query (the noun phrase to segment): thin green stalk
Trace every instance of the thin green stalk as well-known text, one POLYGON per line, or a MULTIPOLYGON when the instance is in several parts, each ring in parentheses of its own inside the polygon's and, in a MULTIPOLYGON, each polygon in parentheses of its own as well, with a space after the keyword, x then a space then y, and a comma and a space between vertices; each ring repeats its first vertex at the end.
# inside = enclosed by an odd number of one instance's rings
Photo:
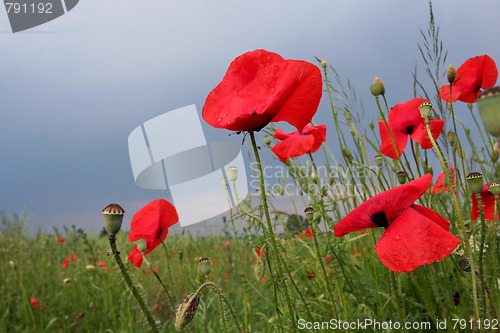
POLYGON ((478 261, 479 267, 479 278, 481 283, 482 305, 482 309, 481 318, 486 318, 485 314, 486 308, 486 296, 485 283, 486 285, 484 274, 484 248, 486 232, 486 226, 483 208, 482 205, 481 195, 476 193, 476 197, 480 213, 481 229, 481 236, 478 261))
MULTIPOLYGON (((175 286, 172 277, 169 262, 169 255, 167 247, 165 243, 161 238, 162 237, 158 237, 158 238, 161 242, 165 251, 165 255, 166 259, 167 270, 171 286, 175 289, 175 286)), ((175 306, 174 307, 175 309, 175 306)))
MULTIPOLYGON (((391 269, 390 274, 390 279, 392 287, 392 291, 395 299, 396 306, 398 313, 398 315, 400 322, 404 322, 405 320, 404 307, 401 298, 399 294, 398 287, 395 276, 395 274, 391 269)), ((404 332, 408 332, 406 328, 404 328, 404 332)))
MULTIPOLYGON (((292 305, 286 281, 283 276, 282 265, 282 261, 278 249, 269 212, 267 201, 267 197, 264 182, 262 166, 256 142, 254 132, 249 132, 251 140, 258 169, 260 184, 260 192, 262 198, 262 202, 267 224, 268 230, 268 238, 271 243, 273 251, 274 257, 276 263, 278 279, 283 287, 286 301, 291 318, 291 323, 294 331, 298 331, 297 330, 296 318, 294 308, 292 305)), ((288 277, 291 279, 292 277, 288 277)))
POLYGON ((156 323, 139 292, 135 286, 123 263, 119 253, 116 246, 116 239, 115 235, 110 235, 109 238, 110 246, 112 250, 113 255, 120 271, 128 287, 137 301, 148 322, 150 327, 153 332, 159 332, 156 323))
POLYGON ((144 261, 150 270, 154 275, 159 282, 162 287, 167 295, 172 306, 172 310, 176 308, 176 305, 172 297, 169 292, 167 287, 163 281, 157 273, 153 268, 151 264, 144 254, 145 253, 141 253, 144 261))

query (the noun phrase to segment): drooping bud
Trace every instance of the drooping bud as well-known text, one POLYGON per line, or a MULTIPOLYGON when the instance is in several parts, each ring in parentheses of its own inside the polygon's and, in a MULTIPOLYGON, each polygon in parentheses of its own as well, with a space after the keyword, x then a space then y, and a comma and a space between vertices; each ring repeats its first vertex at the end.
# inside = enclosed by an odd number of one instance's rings
POLYGON ((471 172, 466 178, 466 180, 470 189, 472 193, 476 194, 480 194, 482 192, 484 183, 482 174, 477 172, 471 172))
POLYGON ((201 258, 198 263, 200 271, 203 275, 209 275, 211 271, 211 264, 210 259, 206 258, 201 258))
POLYGON ((282 185, 280 184, 275 185, 277 186, 277 191, 280 195, 284 195, 284 189, 282 185))
POLYGON ((264 144, 268 145, 270 144, 272 140, 271 136, 267 135, 263 138, 263 140, 264 144))
POLYGON ((500 182, 496 181, 495 181, 488 183, 488 190, 494 195, 499 195, 500 193, 500 182))
POLYGON ((491 158, 493 162, 496 162, 498 159, 500 155, 500 148, 498 142, 496 142, 493 147, 493 150, 491 158))
POLYGON ((450 144, 453 144, 456 140, 456 133, 451 131, 450 130, 447 134, 447 139, 450 144))
POLYGON ((307 207, 304 211, 305 215, 307 220, 311 222, 314 218, 314 209, 311 207, 307 207))
POLYGON ((258 257, 256 263, 254 267, 254 274, 257 281, 261 281, 264 278, 266 270, 265 259, 262 257, 258 257))
POLYGON ((200 299, 198 295, 191 293, 180 305, 177 310, 175 317, 175 330, 180 331, 189 324, 195 315, 197 310, 200 299))
POLYGON ((234 182, 237 180, 238 174, 238 168, 235 166, 229 166, 227 170, 227 176, 229 181, 234 182))
POLYGON ((142 253, 144 253, 147 249, 147 243, 145 239, 141 238, 142 239, 137 240, 136 245, 137 245, 137 249, 142 253))
POLYGON ((486 129, 490 134, 498 138, 500 137, 500 85, 483 91, 479 97, 476 102, 480 113, 481 118, 486 129))
POLYGON ((121 206, 117 204, 112 203, 104 208, 102 212, 104 220, 104 226, 107 232, 110 236, 114 236, 120 231, 123 219, 123 216, 125 212, 121 206))
POLYGON ((449 83, 452 84, 455 80, 456 75, 456 71, 453 64, 450 64, 447 70, 447 78, 449 83))
POLYGON ((429 120, 430 116, 431 116, 433 107, 431 103, 427 102, 423 102, 418 108, 419 108, 421 116, 424 120, 429 120))
POLYGON ((406 172, 402 171, 400 172, 398 172, 397 175, 398 181, 401 185, 405 183, 407 178, 407 176, 406 172))

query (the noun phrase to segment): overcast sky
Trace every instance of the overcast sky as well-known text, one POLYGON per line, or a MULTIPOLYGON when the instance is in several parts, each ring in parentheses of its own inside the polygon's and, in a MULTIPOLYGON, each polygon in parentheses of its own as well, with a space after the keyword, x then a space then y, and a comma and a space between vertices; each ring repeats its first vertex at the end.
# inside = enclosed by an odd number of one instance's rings
MULTIPOLYGON (((349 79, 365 106, 367 123, 377 118, 377 110, 368 89, 376 75, 383 79, 391 105, 413 98, 412 71, 420 60, 417 43, 422 42, 419 30, 428 28, 429 9, 427 1, 388 0, 384 1, 351 0, 339 1, 228 1, 204 0, 182 1, 148 0, 83 0, 68 14, 38 27, 13 35, 5 11, 0 9, 0 120, 0 206, 8 213, 31 212, 30 229, 35 231, 39 225, 50 232, 52 226, 72 225, 96 231, 102 227, 101 209, 111 202, 120 203, 127 212, 126 222, 145 203, 168 194, 164 191, 144 190, 135 185, 128 155, 127 138, 131 131, 145 121, 171 110, 195 103, 200 113, 206 96, 221 80, 230 62, 244 52, 261 48, 276 52, 286 58, 306 60, 315 63, 314 56, 327 60, 344 79, 349 79)), ((485 54, 500 62, 500 36, 498 26, 499 1, 438 0, 433 5, 435 17, 448 52, 448 62, 458 66, 470 57, 485 54)), ((228 137, 226 130, 215 129, 202 123, 207 139, 241 142, 241 137, 228 137)), ((318 123, 332 124, 331 112, 326 103, 322 103, 315 118, 318 123)))

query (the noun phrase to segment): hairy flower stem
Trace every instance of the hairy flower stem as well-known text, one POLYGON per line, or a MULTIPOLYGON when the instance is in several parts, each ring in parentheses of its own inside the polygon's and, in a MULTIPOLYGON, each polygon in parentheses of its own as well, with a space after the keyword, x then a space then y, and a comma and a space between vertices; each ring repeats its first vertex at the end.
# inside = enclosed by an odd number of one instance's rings
POLYGON ((474 307, 476 318, 481 318, 480 315, 478 300, 477 295, 477 288, 475 274, 475 261, 472 255, 472 250, 468 241, 466 230, 460 205, 457 196, 455 192, 455 187, 452 182, 452 177, 446 162, 444 159, 440 149, 434 139, 431 132, 429 123, 429 119, 425 119, 425 124, 428 136, 437 155, 442 167, 445 174, 446 181, 450 189, 450 193, 452 197, 454 204, 455 212, 458 222, 460 237, 465 244, 465 252, 470 261, 472 290, 473 294, 474 307))
POLYGON ((172 310, 176 308, 176 305, 172 297, 169 292, 167 287, 155 270, 153 268, 151 264, 144 254, 142 253, 141 252, 144 261, 150 270, 154 275, 159 282, 162 287, 167 295, 172 306, 172 310))
POLYGON ((476 198, 477 200, 480 213, 481 229, 481 236, 478 262, 479 266, 479 277, 481 284, 482 303, 481 310, 482 308, 481 318, 486 318, 485 314, 486 308, 486 293, 485 286, 486 282, 484 276, 484 262, 483 262, 485 238, 486 234, 486 226, 481 196, 480 194, 476 194, 476 198))
POLYGON ((115 235, 110 235, 109 240, 113 255, 121 273, 128 287, 131 291, 133 295, 136 299, 150 326, 153 332, 159 332, 155 321, 152 316, 143 299, 132 280, 125 267, 123 263, 119 253, 116 246, 116 239, 115 235))
POLYGON ((297 331, 295 311, 292 305, 286 281, 283 276, 282 263, 280 253, 278 252, 278 248, 274 234, 268 207, 267 200, 266 191, 264 182, 262 166, 255 138, 254 132, 249 132, 258 169, 260 184, 260 192, 262 198, 262 202, 267 224, 268 234, 268 238, 271 243, 273 251, 274 259, 276 263, 277 270, 278 280, 281 284, 284 290, 285 297, 290 315, 291 316, 290 320, 293 328, 293 331, 297 331))
POLYGON ((219 301, 219 306, 221 323, 223 327, 224 332, 227 333, 227 326, 224 314, 223 303, 224 302, 228 308, 230 313, 233 318, 235 325, 237 326, 238 332, 242 332, 240 324, 235 314, 233 309, 230 304, 222 293, 219 286, 213 282, 208 281, 204 283, 199 287, 195 293, 197 295, 205 289, 205 288, 210 287, 216 291, 218 295, 219 301))

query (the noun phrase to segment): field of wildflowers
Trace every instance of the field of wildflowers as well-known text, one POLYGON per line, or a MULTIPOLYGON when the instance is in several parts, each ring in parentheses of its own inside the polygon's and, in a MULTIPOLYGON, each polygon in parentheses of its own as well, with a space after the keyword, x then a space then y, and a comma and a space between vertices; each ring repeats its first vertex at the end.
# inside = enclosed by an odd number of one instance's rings
MULTIPOLYGON (((224 235, 193 239, 188 228, 180 235, 168 235, 168 228, 179 221, 175 207, 165 199, 154 200, 133 215, 129 235, 120 232, 124 209, 114 202, 102 210, 106 234, 89 238, 85 231, 68 228, 51 235, 40 233, 32 239, 23 233, 23 218, 2 216, 0 239, 0 307, 0 330, 7 332, 95 332, 187 331, 192 332, 293 332, 297 331, 378 332, 418 332, 499 331, 499 194, 500 87, 496 87, 498 72, 495 61, 487 55, 476 55, 456 68, 450 64, 432 17, 420 48, 431 84, 425 87, 415 72, 414 98, 404 101, 386 91, 382 80, 377 77, 370 88, 378 119, 364 129, 361 116, 345 103, 350 92, 345 92, 333 67, 319 58, 317 63, 286 59, 265 49, 243 53, 232 62, 220 83, 209 93, 202 111, 204 121, 222 131, 241 133, 258 182, 258 195, 244 200, 224 221, 224 235), (285 170, 271 185, 264 178, 263 154, 275 157, 285 170), (313 119, 322 98, 329 101, 333 117, 330 124, 316 124, 313 119), (276 201, 288 200, 290 207, 305 206, 305 210, 289 214, 276 208, 276 201), (289 134, 277 127, 284 121, 297 130, 289 134), (288 196, 289 184, 298 191, 288 196), (472 137, 471 127, 480 134, 472 137)), ((222 185, 231 189, 238 176, 238 170, 232 167, 222 185)))

